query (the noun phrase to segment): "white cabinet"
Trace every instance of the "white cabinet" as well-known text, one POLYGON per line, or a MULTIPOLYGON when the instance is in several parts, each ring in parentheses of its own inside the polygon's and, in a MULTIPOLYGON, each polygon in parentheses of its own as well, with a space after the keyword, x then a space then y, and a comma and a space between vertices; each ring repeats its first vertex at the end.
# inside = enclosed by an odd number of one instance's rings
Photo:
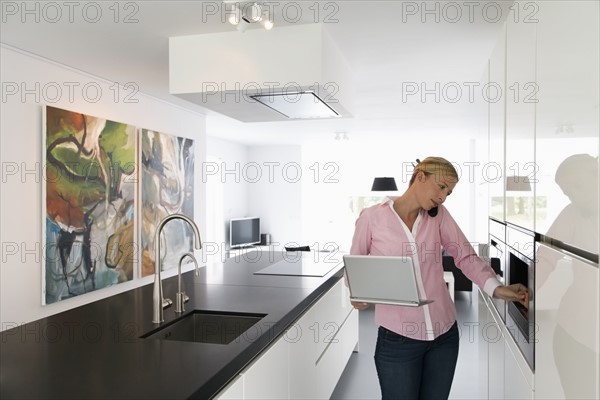
POLYGON ((479 375, 485 377, 480 382, 479 394, 482 399, 504 399, 504 376, 505 372, 504 359, 505 355, 504 348, 504 339, 501 327, 492 314, 496 312, 491 304, 488 304, 489 299, 479 291, 478 306, 479 304, 479 349, 479 363, 482 373, 479 375))
POLYGON ((598 154, 600 137, 599 112, 599 58, 600 40, 599 25, 600 3, 596 1, 548 1, 540 3, 537 32, 537 55, 536 78, 540 89, 539 102, 536 106, 536 162, 539 168, 536 189, 536 231, 594 253, 598 253, 598 154))
POLYGON ((523 13, 523 3, 515 2, 508 17, 506 31, 506 136, 505 173, 506 177, 505 190, 505 205, 506 221, 533 230, 534 226, 534 183, 536 171, 534 146, 535 132, 535 106, 538 96, 538 86, 535 79, 536 53, 536 28, 535 15, 523 13))
POLYGON ((599 325, 600 305, 599 292, 600 280, 598 266, 541 243, 537 248, 536 289, 536 323, 538 327, 536 350, 536 371, 535 375, 536 387, 536 398, 541 399, 561 398, 594 399, 600 398, 599 388, 600 382, 598 364, 600 360, 599 345, 599 325))
POLYGON ((293 324, 287 329, 285 333, 249 366, 243 370, 238 378, 216 396, 220 399, 324 399, 330 397, 348 361, 358 342, 358 311, 352 308, 344 281, 341 279, 326 293, 322 296, 293 324))
POLYGON ((489 385, 488 392, 489 399, 504 399, 505 395, 505 340, 501 326, 498 322, 497 314, 495 315, 495 309, 488 304, 490 315, 490 320, 485 330, 486 338, 489 344, 488 359, 489 359, 488 376, 489 385))
POLYGON ((519 350, 516 344, 510 335, 496 310, 488 297, 479 293, 479 332, 481 340, 479 350, 479 363, 482 371, 488 371, 479 375, 488 376, 484 383, 480 383, 480 388, 479 392, 482 398, 493 399, 534 399, 533 382, 533 373, 529 368, 527 362, 519 350))
POLYGON ((488 90, 486 94, 489 102, 489 163, 484 170, 484 174, 489 186, 489 215, 501 221, 505 220, 505 163, 505 113, 506 91, 506 25, 504 24, 501 30, 495 47, 490 58, 489 67, 489 77, 488 90))
POLYGON ((244 396, 244 381, 242 376, 238 375, 235 379, 226 386, 215 398, 217 400, 233 400, 242 399, 244 396))
POLYGON ((244 382, 244 399, 275 399, 275 400, 288 398, 288 344, 284 337, 276 342, 249 367, 242 374, 244 382))
POLYGON ((488 371, 489 358, 488 353, 489 343, 484 333, 486 328, 489 324, 490 318, 490 313, 481 292, 478 290, 478 339, 477 343, 478 347, 478 351, 479 371, 480 371, 478 384, 478 393, 477 398, 484 399, 488 398, 488 388, 489 384, 488 371))
POLYGON ((290 398, 295 399, 301 398, 305 399, 314 398, 322 399, 330 397, 358 341, 358 313, 350 304, 347 288, 341 279, 337 284, 300 318, 288 332, 289 342, 290 398))
POLYGON ((529 370, 523 357, 518 351, 516 344, 511 343, 509 337, 504 342, 504 366, 505 364, 504 375, 505 382, 504 389, 504 398, 509 399, 520 400, 533 399, 533 389, 531 385, 532 379, 532 375, 531 370, 529 370))

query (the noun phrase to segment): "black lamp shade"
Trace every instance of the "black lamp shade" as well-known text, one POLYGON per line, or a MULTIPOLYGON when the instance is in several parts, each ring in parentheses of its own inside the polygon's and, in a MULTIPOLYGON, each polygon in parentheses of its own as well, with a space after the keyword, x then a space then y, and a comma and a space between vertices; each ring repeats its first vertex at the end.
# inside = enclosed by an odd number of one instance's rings
POLYGON ((398 191, 395 181, 396 180, 392 177, 378 177, 374 179, 371 191, 398 191))
POLYGON ((525 191, 523 192, 531 191, 531 187, 530 180, 528 176, 512 176, 510 177, 506 177, 506 191, 525 191))

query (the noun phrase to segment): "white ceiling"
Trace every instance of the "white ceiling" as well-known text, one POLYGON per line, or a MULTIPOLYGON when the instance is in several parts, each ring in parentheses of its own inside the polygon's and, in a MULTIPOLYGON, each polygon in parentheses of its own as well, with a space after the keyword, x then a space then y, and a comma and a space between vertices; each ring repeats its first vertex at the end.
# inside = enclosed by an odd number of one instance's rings
MULTIPOLYGON (((115 2, 90 2, 101 6, 102 16, 94 24, 83 18, 85 2, 77 2, 71 17, 64 2, 56 2, 62 10, 62 17, 56 18, 55 9, 39 10, 40 22, 35 22, 32 15, 3 15, 0 38, 3 43, 112 81, 136 83, 142 92, 195 111, 208 115, 208 134, 245 143, 303 143, 313 141, 333 140, 336 132, 346 132, 351 141, 395 136, 438 135, 445 137, 472 136, 477 134, 475 114, 477 104, 470 101, 468 83, 480 81, 502 22, 491 22, 497 5, 501 5, 502 21, 506 19, 511 1, 481 1, 471 10, 461 2, 452 2, 454 8, 448 7, 447 2, 353 1, 288 1, 272 2, 275 12, 275 27, 270 33, 277 36, 277 27, 294 23, 312 23, 316 20, 323 23, 345 56, 354 76, 355 92, 353 118, 329 120, 256 123, 240 123, 169 94, 168 37, 236 30, 219 16, 207 15, 206 10, 222 7, 222 2, 216 1, 140 1, 119 3, 119 16, 115 23, 115 2), (416 95, 403 102, 402 95, 403 83, 414 83, 432 89, 437 81, 442 88, 462 87, 462 99, 455 103, 448 101, 456 92, 450 91, 436 103, 434 95, 428 95, 424 102, 416 95), (297 22, 290 20, 300 5, 303 17, 297 22), (422 13, 424 4, 431 10, 439 9, 438 13, 422 13), (414 15, 408 13, 414 6, 419 8, 414 15), (132 23, 122 22, 129 14, 132 23), (487 8, 487 16, 483 12, 488 2, 492 7, 487 8)), ((276 55, 277 49, 265 47, 265 55, 276 55)), ((481 91, 476 89, 474 100, 481 100, 481 91)))

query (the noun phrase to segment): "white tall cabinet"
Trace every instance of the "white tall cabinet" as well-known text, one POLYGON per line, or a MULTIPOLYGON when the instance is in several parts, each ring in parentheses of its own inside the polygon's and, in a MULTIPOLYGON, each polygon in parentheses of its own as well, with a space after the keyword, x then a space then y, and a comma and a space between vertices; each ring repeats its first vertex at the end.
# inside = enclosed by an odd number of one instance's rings
POLYGON ((535 226, 537 232, 548 235, 561 241, 594 253, 598 254, 598 155, 600 142, 599 75, 600 30, 599 25, 600 3, 596 1, 549 1, 539 8, 537 30, 537 60, 536 77, 540 90, 539 101, 536 106, 536 131, 535 150, 538 169, 536 191, 537 206, 535 226))
POLYGON ((506 84, 506 25, 504 24, 490 58, 489 63, 489 80, 487 97, 489 101, 489 164, 485 169, 485 176, 489 184, 489 215, 501 221, 505 221, 505 183, 506 179, 505 168, 505 118, 506 96, 505 92, 506 84))
POLYGON ((505 118, 505 138, 506 142, 505 163, 505 216, 507 221, 531 230, 534 229, 534 185, 536 169, 534 145, 535 133, 535 106, 538 96, 538 87, 535 74, 536 60, 536 34, 537 26, 535 14, 526 11, 525 3, 515 2, 510 11, 506 24, 506 80, 505 95, 506 99, 505 118))
POLYGON ((599 196, 598 157, 600 150, 600 62, 600 1, 530 1, 514 3, 490 58, 490 83, 500 83, 504 94, 504 103, 489 104, 489 161, 501 160, 505 178, 502 183, 490 181, 490 216, 542 234, 536 248, 535 307, 536 337, 535 372, 528 367, 501 320, 494 318, 494 310, 480 309, 480 322, 489 335, 497 328, 503 333, 499 340, 488 340, 480 360, 482 367, 488 367, 486 387, 481 393, 489 398, 526 398, 541 399, 600 398, 599 314, 600 310, 598 264, 551 246, 556 241, 596 255, 599 251, 599 196))
POLYGON ((480 340, 479 355, 481 368, 487 369, 487 376, 486 385, 480 388, 480 394, 482 398, 493 399, 534 399, 534 376, 526 361, 522 355, 488 296, 479 292, 478 302, 479 308, 479 336, 480 340))

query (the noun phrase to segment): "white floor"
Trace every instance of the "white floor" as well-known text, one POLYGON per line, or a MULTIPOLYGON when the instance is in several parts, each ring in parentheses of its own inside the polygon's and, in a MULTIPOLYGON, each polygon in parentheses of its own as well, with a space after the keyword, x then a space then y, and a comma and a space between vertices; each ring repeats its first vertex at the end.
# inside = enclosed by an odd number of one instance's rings
MULTIPOLYGON (((377 328, 373 322, 374 310, 371 308, 359 313, 359 353, 353 353, 343 374, 333 394, 331 399, 377 399, 381 398, 373 357, 375 345, 377 328)), ((479 371, 477 329, 478 318, 477 297, 476 291, 472 293, 457 292, 455 298, 459 327, 461 335, 459 357, 450 397, 452 399, 479 399, 479 371)))

